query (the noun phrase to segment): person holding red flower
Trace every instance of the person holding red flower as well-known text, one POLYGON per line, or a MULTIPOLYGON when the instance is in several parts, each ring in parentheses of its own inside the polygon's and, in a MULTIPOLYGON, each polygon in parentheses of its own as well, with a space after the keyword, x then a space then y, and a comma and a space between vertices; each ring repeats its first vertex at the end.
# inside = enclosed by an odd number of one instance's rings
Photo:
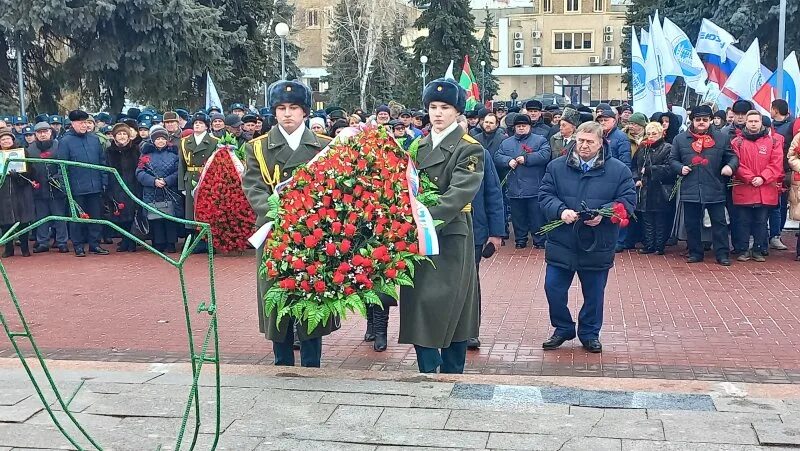
POLYGON ((670 209, 669 196, 675 181, 676 176, 670 165, 669 156, 673 146, 665 141, 665 130, 659 122, 651 122, 645 126, 645 139, 639 145, 638 149, 633 158, 634 170, 633 176, 638 193, 637 215, 642 218, 642 231, 644 247, 639 249, 638 253, 663 255, 666 242, 669 237, 669 222, 668 218, 670 209))
POLYGON ((430 256, 433 265, 423 262, 416 267, 413 287, 403 286, 400 291, 400 324, 399 343, 414 344, 419 371, 423 373, 463 373, 468 340, 479 336, 480 313, 471 204, 483 181, 484 148, 458 125, 457 117, 465 111, 466 93, 453 79, 441 78, 428 83, 423 92, 423 104, 428 110, 432 127, 429 135, 421 138, 417 154, 418 170, 436 184, 440 194, 437 204, 429 208, 432 219, 442 221, 436 228, 440 254, 430 256))
MULTIPOLYGON (((133 143, 129 127, 122 123, 116 123, 112 130, 112 140, 107 150, 107 159, 109 166, 117 170, 125 185, 135 196, 141 197, 142 187, 137 178, 136 173, 140 155, 139 146, 133 143)), ((112 215, 109 219, 125 230, 130 230, 134 218, 135 204, 131 198, 126 194, 122 186, 116 178, 112 176, 109 180, 107 199, 108 209, 112 215)), ((136 252, 136 242, 124 236, 116 248, 116 252, 136 252)))
POLYGON ((507 178, 507 196, 509 200, 514 236, 517 250, 527 247, 528 235, 532 236, 534 247, 538 249, 544 248, 545 242, 545 236, 535 234, 544 224, 546 220, 539 207, 537 196, 539 191, 539 186, 547 165, 550 161, 550 146, 546 138, 533 132, 530 118, 526 115, 517 115, 513 122, 515 134, 503 141, 500 148, 493 158, 499 166, 510 168, 507 178))
POLYGON ((704 210, 708 211, 712 225, 713 245, 716 256, 717 263, 723 266, 730 266, 729 234, 727 225, 725 208, 727 185, 725 177, 731 177, 738 167, 739 161, 731 148, 731 136, 721 131, 711 130, 712 109, 706 105, 701 105, 692 110, 690 117, 692 122, 688 130, 677 135, 672 142, 673 146, 670 156, 670 165, 680 176, 679 200, 683 210, 689 253, 687 263, 703 262, 704 252, 701 235, 704 210))
MULTIPOLYGON (((50 216, 67 216, 66 196, 63 190, 63 177, 59 165, 52 164, 35 164, 36 170, 34 179, 39 184, 39 188, 34 190, 34 202, 37 221, 50 216)), ((68 253, 68 235, 66 222, 60 221, 49 221, 36 228, 36 244, 32 253, 40 253, 49 252, 51 231, 55 233, 55 239, 54 244, 58 249, 60 253, 68 253)), ((52 137, 55 133, 47 122, 39 122, 34 126, 35 142, 26 149, 28 158, 58 159, 58 140, 52 137)))
POLYGON ((586 350, 591 353, 601 353, 600 332, 603 320, 604 293, 610 269, 614 263, 616 245, 620 228, 628 225, 628 213, 635 210, 637 200, 630 168, 627 164, 603 152, 603 127, 596 122, 586 122, 577 127, 575 147, 571 146, 568 154, 554 160, 548 165, 540 187, 539 201, 546 218, 551 221, 561 220, 565 224, 549 230, 545 256, 546 261, 545 290, 548 302, 550 319, 555 331, 541 346, 546 350, 555 349, 577 336, 586 350), (579 314, 577 328, 568 307, 568 294, 576 273, 580 280, 584 301, 579 314))
MULTIPOLYGON (((291 177, 296 168, 306 163, 330 143, 330 137, 316 134, 306 127, 304 122, 310 111, 312 101, 310 88, 298 81, 279 80, 268 87, 269 108, 279 123, 270 132, 246 143, 246 168, 242 183, 245 194, 257 216, 256 228, 267 223, 267 214, 270 210, 268 199, 278 184, 291 177)), ((258 275, 264 250, 263 245, 256 251, 257 298, 259 329, 273 343, 274 363, 280 366, 293 366, 295 362, 293 347, 295 330, 294 321, 288 314, 278 323, 276 310, 266 317, 264 310, 265 295, 275 281, 258 275)), ((306 323, 301 322, 296 329, 300 343, 300 360, 303 367, 321 367, 322 338, 339 328, 339 317, 331 317, 326 324, 320 324, 309 335, 306 323)), ((287 279, 284 283, 294 283, 295 279, 287 279)))
POLYGON ((735 225, 738 229, 735 238, 734 248, 744 250, 737 260, 746 261, 753 259, 758 262, 765 262, 763 251, 767 250, 767 222, 770 212, 778 205, 784 176, 783 161, 783 136, 777 133, 771 134, 769 128, 764 127, 761 113, 752 109, 747 115, 745 127, 731 142, 732 148, 739 160, 739 165, 732 180, 732 197, 736 216, 735 225), (750 235, 754 238, 752 253, 747 251, 750 235))

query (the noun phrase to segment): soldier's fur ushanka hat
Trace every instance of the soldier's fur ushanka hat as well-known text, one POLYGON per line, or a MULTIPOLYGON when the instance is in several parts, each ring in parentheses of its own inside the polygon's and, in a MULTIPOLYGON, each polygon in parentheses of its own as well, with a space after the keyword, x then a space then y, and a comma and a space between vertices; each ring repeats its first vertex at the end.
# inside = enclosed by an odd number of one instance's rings
POLYGON ((285 103, 300 105, 308 115, 312 102, 312 93, 310 88, 298 80, 279 80, 269 86, 269 92, 268 101, 270 110, 274 114, 278 105, 285 103))
POLYGON ((456 108, 459 113, 464 113, 466 102, 466 91, 453 80, 444 78, 439 78, 427 84, 423 93, 423 106, 427 110, 431 102, 437 101, 449 104, 456 108))

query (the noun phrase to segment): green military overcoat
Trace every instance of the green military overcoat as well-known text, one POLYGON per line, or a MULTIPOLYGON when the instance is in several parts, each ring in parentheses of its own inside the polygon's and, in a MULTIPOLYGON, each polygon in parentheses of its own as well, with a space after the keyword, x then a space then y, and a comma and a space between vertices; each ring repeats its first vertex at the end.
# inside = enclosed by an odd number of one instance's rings
POLYGON ((433 149, 430 135, 421 139, 417 153, 418 169, 428 175, 431 181, 437 185, 440 195, 438 204, 429 209, 433 219, 444 221, 437 228, 440 254, 430 257, 436 267, 427 262, 417 264, 413 287, 402 286, 400 294, 400 319, 399 342, 434 348, 448 348, 452 342, 460 342, 479 335, 480 312, 471 211, 471 204, 483 180, 484 150, 480 144, 458 127, 443 139, 439 146, 433 149))
MULTIPOLYGON (((257 216, 256 226, 260 227, 267 221, 266 215, 269 210, 268 199, 275 185, 291 177, 293 170, 309 161, 331 141, 329 137, 316 134, 306 128, 299 146, 294 152, 288 145, 282 133, 276 127, 269 133, 252 140, 246 144, 246 170, 242 181, 245 194, 257 216), (276 165, 280 176, 279 180, 273 180, 276 165)), ((274 310, 267 319, 264 310, 264 295, 271 286, 273 282, 258 275, 263 253, 263 245, 256 250, 257 300, 259 331, 265 334, 267 339, 279 342, 284 342, 287 327, 292 327, 292 319, 287 315, 277 325, 277 315, 274 310)), ((327 324, 320 324, 309 336, 306 324, 299 324, 297 329, 300 340, 325 336, 341 327, 339 317, 331 317, 327 324)))
POLYGON ((188 220, 194 220, 194 200, 192 192, 199 178, 205 163, 216 149, 218 139, 208 133, 198 145, 193 134, 181 139, 179 142, 178 152, 180 157, 178 179, 178 189, 185 192, 185 218, 188 220))

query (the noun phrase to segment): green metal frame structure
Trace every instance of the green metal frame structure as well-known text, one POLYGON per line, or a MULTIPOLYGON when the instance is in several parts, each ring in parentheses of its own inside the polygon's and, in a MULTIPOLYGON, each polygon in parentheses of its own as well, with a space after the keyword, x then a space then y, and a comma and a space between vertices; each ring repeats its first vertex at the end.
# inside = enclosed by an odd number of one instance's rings
MULTIPOLYGON (((68 216, 49 216, 19 229, 19 222, 5 232, 0 239, 0 247, 48 221, 55 220, 76 223, 99 224, 110 227, 158 256, 178 271, 188 337, 188 347, 193 375, 188 400, 185 407, 174 450, 181 450, 190 414, 194 413, 194 432, 188 450, 195 450, 201 423, 198 383, 203 365, 207 363, 213 364, 215 370, 216 396, 215 404, 216 412, 214 440, 210 450, 216 449, 219 439, 221 414, 219 344, 217 324, 217 309, 215 289, 213 239, 209 225, 164 214, 136 197, 128 188, 116 169, 103 166, 49 159, 9 158, 5 161, 0 169, 0 187, 7 180, 9 163, 22 162, 29 164, 55 164, 60 166, 63 177, 63 190, 67 198, 69 209, 68 216), (112 173, 128 196, 140 207, 163 218, 198 230, 197 236, 187 238, 179 257, 175 259, 157 250, 130 232, 107 220, 96 218, 81 218, 70 187, 68 171, 72 166, 112 173), (198 352, 193 335, 184 269, 185 262, 203 238, 208 242, 208 260, 210 291, 208 303, 202 301, 196 309, 197 313, 206 312, 210 317, 210 323, 198 352)), ((0 321, 38 396, 54 424, 70 443, 79 450, 103 449, 76 419, 68 407, 81 388, 83 383, 65 400, 59 391, 29 327, 5 267, 0 259, 0 270, 22 330, 12 330, 9 321, 0 307, 0 321), (18 343, 20 339, 28 341, 46 379, 42 385, 38 382, 24 353, 18 343), (44 392, 49 389, 69 421, 80 433, 73 436, 56 416, 44 392), (87 440, 89 445, 78 443, 87 440)))

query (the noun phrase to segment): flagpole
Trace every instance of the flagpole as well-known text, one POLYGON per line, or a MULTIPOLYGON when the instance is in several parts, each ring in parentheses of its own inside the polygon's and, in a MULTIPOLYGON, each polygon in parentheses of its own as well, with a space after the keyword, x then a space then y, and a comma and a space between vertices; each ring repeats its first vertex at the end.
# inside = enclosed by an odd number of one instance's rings
POLYGON ((785 48, 786 6, 786 0, 780 0, 779 25, 778 50, 777 81, 777 87, 779 98, 783 99, 784 95, 783 88, 783 65, 785 57, 785 48))
MULTIPOLYGON (((682 106, 685 110, 686 106, 688 92, 688 88, 689 88, 688 84, 685 84, 685 88, 682 102, 682 106)), ((686 83, 686 81, 684 78, 684 82, 686 83)))
POLYGON ((208 111, 210 107, 210 73, 207 69, 206 86, 206 98, 205 105, 206 111, 208 111))

